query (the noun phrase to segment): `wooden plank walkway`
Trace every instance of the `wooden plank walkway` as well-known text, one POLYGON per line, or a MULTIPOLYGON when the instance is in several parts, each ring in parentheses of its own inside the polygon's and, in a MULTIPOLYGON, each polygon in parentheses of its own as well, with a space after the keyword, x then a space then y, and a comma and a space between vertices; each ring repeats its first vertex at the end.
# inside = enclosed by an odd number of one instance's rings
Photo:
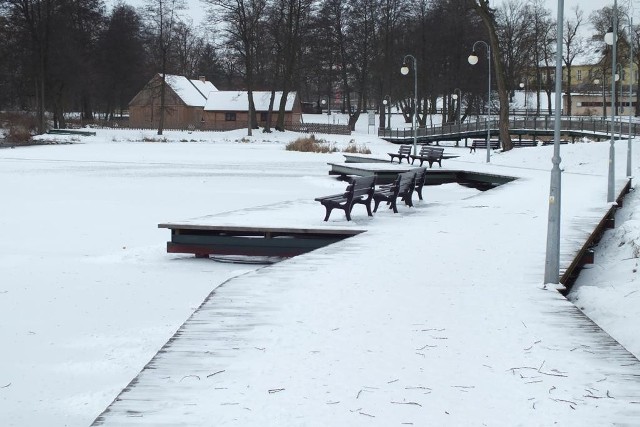
MULTIPOLYGON (((446 421, 448 425, 552 425, 557 419, 575 419, 575 425, 634 425, 640 417, 640 362, 557 292, 542 287, 548 172, 517 169, 519 180, 471 198, 447 204, 418 203, 415 208, 399 215, 377 215, 368 232, 293 259, 236 278, 216 288, 168 342, 93 424, 120 426, 267 425, 424 425, 425 420, 446 421), (477 224, 473 231, 451 221, 450 209, 463 209, 469 224, 477 224), (439 248, 454 244, 459 254, 453 259, 439 257, 439 248), (384 242, 401 242, 402 247, 420 247, 424 250, 405 253, 384 242), (333 268, 348 259, 349 267, 336 278, 333 268), (385 268, 372 268, 372 260, 386 259, 385 268), (527 191, 526 201, 516 195, 527 191), (519 222, 504 220, 516 216, 519 222)), ((608 210, 604 203, 585 202, 584 194, 563 194, 561 265, 566 269, 608 210)), ((602 177, 565 173, 562 179, 597 189, 602 177)))

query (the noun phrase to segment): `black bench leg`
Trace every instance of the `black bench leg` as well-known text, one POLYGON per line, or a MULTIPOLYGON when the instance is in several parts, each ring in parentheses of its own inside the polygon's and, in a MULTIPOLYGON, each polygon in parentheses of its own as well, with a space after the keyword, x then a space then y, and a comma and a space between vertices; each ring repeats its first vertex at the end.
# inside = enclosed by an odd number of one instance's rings
POLYGON ((422 192, 422 188, 418 189, 420 190, 416 190, 417 195, 418 193, 419 200, 423 200, 422 192))
POLYGON ((374 203, 374 207, 373 212, 377 212, 378 207, 380 203, 380 200, 375 200, 374 203))
POLYGON ((333 208, 325 205, 326 213, 324 220, 324 221, 328 221, 329 218, 332 210, 333 208))
POLYGON ((351 217, 350 213, 353 206, 352 204, 351 206, 345 207, 344 212, 345 210, 345 214, 347 221, 351 221, 351 217))
POLYGON ((439 167, 443 167, 441 165, 441 160, 438 160, 439 167))
POLYGON ((368 216, 373 216, 373 214, 371 208, 371 201, 370 199, 368 203, 365 203, 365 208, 366 206, 368 216))
POLYGON ((391 210, 392 208, 394 213, 398 213, 398 212, 396 204, 396 200, 395 197, 393 201, 391 201, 390 208, 391 210))

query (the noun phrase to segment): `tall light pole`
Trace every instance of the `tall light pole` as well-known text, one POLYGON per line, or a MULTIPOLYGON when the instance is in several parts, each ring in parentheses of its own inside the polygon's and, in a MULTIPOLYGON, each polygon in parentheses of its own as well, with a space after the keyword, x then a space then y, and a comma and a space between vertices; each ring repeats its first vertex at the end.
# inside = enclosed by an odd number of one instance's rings
POLYGON ((453 99, 457 102, 456 109, 456 121, 459 126, 461 121, 461 119, 460 121, 461 109, 461 104, 462 100, 461 91, 459 88, 456 88, 452 91, 454 92, 452 96, 453 99))
POLYGON ((417 83, 417 60, 413 55, 407 54, 403 60, 403 64, 401 68, 401 74, 408 75, 409 71, 409 67, 407 61, 409 59, 411 59, 413 63, 414 75, 414 101, 413 124, 413 154, 417 156, 417 122, 418 106, 417 83))
POLYGON ((627 28, 630 40, 629 47, 630 51, 629 56, 629 92, 627 105, 629 109, 628 114, 629 123, 627 151, 626 174, 629 179, 632 175, 632 136, 631 132, 632 122, 632 90, 634 82, 633 61, 634 56, 633 49, 634 42, 633 37, 634 33, 633 24, 633 17, 626 13, 623 13, 627 19, 627 28))
POLYGON ((617 67, 616 63, 617 59, 617 28, 618 24, 617 19, 617 0, 614 0, 613 13, 613 24, 611 30, 604 35, 604 40, 607 44, 612 46, 612 56, 611 87, 611 135, 609 151, 608 177, 607 200, 608 203, 614 202, 615 194, 615 134, 614 130, 615 118, 615 76, 617 67))
POLYGON ((327 110, 327 115, 328 125, 330 125, 330 114, 329 99, 327 98, 326 100, 324 99, 321 100, 321 104, 322 106, 326 106, 327 110))
POLYGON ((472 49, 472 53, 468 58, 468 62, 472 65, 476 65, 478 62, 478 56, 475 49, 477 44, 479 43, 483 44, 486 48, 487 52, 488 74, 488 97, 487 120, 487 130, 486 149, 487 147, 486 156, 486 162, 489 163, 490 161, 490 140, 491 100, 491 52, 489 44, 482 40, 474 42, 472 49))
POLYGON ((557 15, 557 33, 555 67, 555 100, 554 147, 554 152, 552 160, 553 165, 550 176, 550 184, 548 222, 545 265, 544 280, 544 284, 551 283, 555 284, 559 282, 560 260, 560 229, 561 207, 561 171, 559 165, 561 161, 560 154, 560 141, 561 107, 562 82, 563 44, 563 28, 564 0, 558 0, 557 15))
POLYGON ((525 97, 524 99, 525 117, 525 124, 528 117, 527 102, 527 88, 525 83, 523 82, 522 81, 519 85, 519 86, 524 92, 525 97))
POLYGON ((605 78, 603 75, 602 82, 601 82, 599 78, 594 79, 593 84, 598 85, 602 84, 601 85, 602 97, 602 119, 604 120, 606 114, 605 111, 606 107, 605 100, 605 78))
POLYGON ((387 129, 391 131, 391 123, 390 125, 391 119, 391 102, 390 95, 386 95, 383 99, 383 105, 387 107, 388 108, 387 117, 387 129))

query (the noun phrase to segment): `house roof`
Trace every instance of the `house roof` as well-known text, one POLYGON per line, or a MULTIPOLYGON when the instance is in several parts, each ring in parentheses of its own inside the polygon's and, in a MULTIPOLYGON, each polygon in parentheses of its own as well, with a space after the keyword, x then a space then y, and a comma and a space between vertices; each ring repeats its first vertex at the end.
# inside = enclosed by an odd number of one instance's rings
POLYGON ((207 101, 208 94, 217 90, 211 82, 198 80, 191 80, 183 76, 173 75, 166 75, 166 81, 169 86, 182 100, 185 104, 189 106, 204 107, 207 101))
MULTIPOLYGON (((204 109, 206 111, 248 111, 248 96, 246 91, 217 91, 214 93, 210 93, 204 109)), ((268 111, 271 91, 253 91, 253 97, 256 111, 268 111)), ((293 110, 296 97, 296 92, 290 92, 287 97, 285 108, 286 112, 293 110)), ((282 91, 275 91, 274 109, 278 108, 282 95, 282 91)))
POLYGON ((573 62, 572 66, 585 66, 596 65, 602 60, 603 56, 603 52, 604 48, 602 43, 589 43, 581 53, 577 55, 573 62))

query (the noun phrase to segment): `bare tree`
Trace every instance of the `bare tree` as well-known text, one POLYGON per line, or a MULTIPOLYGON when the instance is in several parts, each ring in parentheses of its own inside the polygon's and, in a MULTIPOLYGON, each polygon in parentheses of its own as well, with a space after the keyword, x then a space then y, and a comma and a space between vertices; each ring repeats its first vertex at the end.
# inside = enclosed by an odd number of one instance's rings
POLYGON ((531 27, 527 25, 523 25, 523 22, 528 22, 529 7, 524 3, 516 0, 508 0, 497 10, 497 31, 502 51, 506 81, 511 100, 515 89, 517 88, 521 77, 525 71, 527 64, 524 58, 528 58, 532 50, 531 37, 531 27))
POLYGON ((59 6, 57 0, 0 0, 0 5, 3 9, 7 9, 13 24, 17 30, 26 33, 29 44, 27 48, 31 57, 30 64, 30 70, 34 80, 37 121, 37 133, 45 133, 45 93, 48 70, 48 65, 52 26, 52 17, 56 12, 59 6))
POLYGON ((211 6, 209 16, 216 17, 219 10, 221 19, 225 22, 229 45, 239 54, 243 61, 248 97, 248 135, 252 136, 252 130, 255 126, 255 106, 253 96, 255 81, 255 72, 257 48, 261 33, 262 22, 267 4, 267 0, 203 0, 211 6))
MULTIPOLYGON (((550 10, 546 8, 544 0, 531 0, 529 7, 529 13, 532 30, 532 47, 533 45, 531 68, 535 70, 535 74, 534 78, 535 82, 536 104, 536 115, 540 115, 541 111, 541 97, 540 95, 543 90, 548 91, 552 84, 550 67, 552 59, 551 54, 553 50, 552 47, 554 41, 553 32, 555 25, 551 18, 551 14, 550 10), (545 75, 543 80, 543 71, 545 75)), ((549 115, 550 113, 550 99, 548 99, 549 115)))
POLYGON ((572 116, 572 102, 571 98, 572 86, 572 65, 577 56, 581 54, 585 51, 585 47, 584 40, 579 33, 580 28, 583 23, 583 13, 578 4, 573 10, 574 14, 573 18, 566 20, 564 27, 564 33, 563 38, 564 48, 563 61, 566 67, 567 73, 567 83, 565 89, 567 104, 566 115, 572 116))
POLYGON ((184 9, 184 0, 145 0, 145 16, 148 22, 148 27, 154 32, 154 38, 160 53, 161 69, 160 103, 159 122, 157 134, 162 136, 164 128, 165 104, 167 62, 169 58, 171 46, 172 46, 175 27, 178 18, 177 14, 179 10, 184 9))
POLYGON ((488 34, 494 66, 500 104, 499 117, 499 126, 500 138, 503 150, 507 151, 513 148, 510 135, 509 126, 509 101, 504 66, 502 62, 502 53, 496 29, 495 11, 489 7, 489 0, 467 0, 471 8, 476 11, 484 24, 488 34))

